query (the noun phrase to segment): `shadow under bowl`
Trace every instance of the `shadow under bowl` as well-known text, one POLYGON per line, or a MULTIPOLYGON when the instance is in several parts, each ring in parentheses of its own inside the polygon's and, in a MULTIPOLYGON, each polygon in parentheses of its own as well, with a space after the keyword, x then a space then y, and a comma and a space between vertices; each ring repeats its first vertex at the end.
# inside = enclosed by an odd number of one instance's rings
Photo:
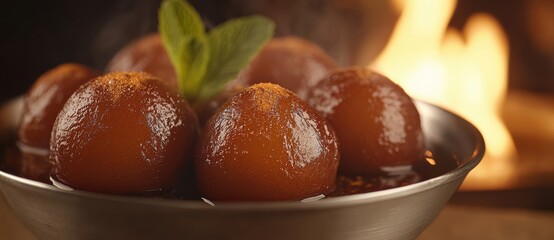
POLYGON ((201 201, 171 200, 109 195, 79 191, 65 191, 50 185, 22 178, 0 171, 0 189, 18 218, 41 239, 248 239, 414 239, 430 224, 462 182, 467 174, 477 165, 483 156, 485 149, 483 138, 477 129, 465 120, 445 110, 427 103, 416 101, 420 113, 427 146, 442 146, 460 161, 457 168, 442 175, 418 183, 386 190, 324 199, 310 203, 296 202, 240 202, 218 203, 214 207, 201 201))

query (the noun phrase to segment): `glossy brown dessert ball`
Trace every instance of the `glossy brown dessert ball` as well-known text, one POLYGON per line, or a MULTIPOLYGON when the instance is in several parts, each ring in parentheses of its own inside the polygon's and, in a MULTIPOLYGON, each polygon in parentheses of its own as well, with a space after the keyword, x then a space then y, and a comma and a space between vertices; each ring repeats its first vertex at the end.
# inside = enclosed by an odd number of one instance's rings
POLYGON ((97 72, 85 66, 71 63, 66 63, 58 66, 48 71, 40 76, 31 87, 24 98, 24 105, 21 120, 18 131, 18 146, 21 153, 18 174, 28 179, 49 183, 51 164, 48 157, 50 139, 53 125, 58 114, 67 100, 76 89, 94 77, 98 76, 97 72))
POLYGON ((191 151, 193 142, 197 134, 197 119, 185 100, 152 75, 145 73, 118 72, 106 74, 91 81, 79 88, 67 102, 57 119, 52 134, 50 159, 53 163, 52 178, 73 188, 97 192, 131 194, 158 191, 169 191, 177 186, 185 166, 192 156, 191 151))
POLYGON ((69 63, 60 65, 50 70, 39 77, 31 87, 25 96, 22 116, 18 132, 19 142, 31 147, 43 149, 49 149, 50 138, 53 124, 58 114, 67 100, 76 89, 94 77, 98 76, 97 72, 83 65, 69 63))
POLYGON ((108 72, 135 71, 141 71, 149 73, 157 77, 167 83, 170 88, 177 89, 178 86, 176 74, 172 64, 163 45, 162 39, 158 33, 153 33, 148 35, 138 38, 117 52, 107 65, 106 70, 108 72))
POLYGON ((209 200, 250 201, 297 200, 333 191, 338 163, 338 154, 335 134, 322 117, 313 109, 291 92, 275 84, 263 83, 249 87, 229 99, 208 122, 201 137, 195 159, 195 165, 199 190, 209 200))
POLYGON ((418 112, 412 100, 400 87, 384 76, 364 68, 349 68, 335 71, 323 80, 309 92, 309 103, 321 113, 329 122, 336 132, 340 146, 341 159, 339 171, 351 174, 364 174, 390 171, 390 167, 395 167, 413 164, 423 156, 424 150, 423 135, 418 112))
POLYGON ((243 70, 232 84, 236 84, 249 86, 253 84, 265 82, 275 83, 294 92, 304 99, 309 88, 315 85, 322 78, 333 69, 337 68, 337 64, 319 47, 315 44, 307 40, 296 37, 283 37, 270 40, 248 66, 243 70))

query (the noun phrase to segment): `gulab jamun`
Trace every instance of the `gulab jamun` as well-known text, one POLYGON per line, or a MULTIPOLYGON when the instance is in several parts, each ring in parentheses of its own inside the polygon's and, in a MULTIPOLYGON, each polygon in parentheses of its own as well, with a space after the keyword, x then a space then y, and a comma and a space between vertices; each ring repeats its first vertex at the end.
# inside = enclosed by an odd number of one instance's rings
POLYGON ((28 146, 43 149, 49 149, 50 139, 52 128, 55 120, 58 114, 67 100, 75 91, 79 87, 93 78, 98 76, 97 72, 85 66, 71 63, 67 63, 58 66, 48 71, 40 76, 31 87, 24 98, 24 104, 21 121, 18 131, 19 142, 28 146))
POLYGON ((384 76, 367 69, 354 67, 346 69, 337 70, 330 74, 311 90, 308 95, 308 102, 326 118, 336 132, 340 146, 341 162, 338 170, 343 173, 354 174, 361 174, 385 172, 391 167, 410 166, 422 157, 424 153, 424 143, 419 114, 411 98, 406 94, 402 88, 384 76))
POLYGON ((297 200, 330 192, 334 189, 339 157, 334 131, 317 112, 291 92, 275 84, 261 83, 247 88, 227 100, 224 104, 208 122, 203 131, 195 157, 195 165, 199 190, 207 199, 214 200, 239 201, 297 200))
POLYGON ((23 102, 23 109, 18 132, 18 144, 21 155, 19 174, 23 177, 34 180, 44 182, 49 182, 51 166, 48 156, 51 134, 54 123, 58 114, 67 100, 75 91, 79 87, 98 75, 96 71, 88 67, 79 64, 67 63, 58 66, 48 71, 40 76, 31 87, 25 96, 23 102))
POLYGON ((333 69, 337 68, 337 64, 334 61, 327 53, 314 43, 298 37, 288 37, 274 38, 267 43, 247 67, 239 73, 238 77, 230 84, 235 85, 235 84, 249 86, 257 83, 268 82, 275 83, 296 93, 300 98, 305 99, 308 89, 316 84, 322 78, 333 69))
POLYGON ((117 52, 107 65, 106 70, 108 72, 135 71, 141 71, 149 73, 157 77, 165 82, 171 88, 177 89, 178 85, 176 73, 164 47, 159 33, 151 33, 133 41, 117 52))
POLYGON ((171 191, 178 186, 185 167, 192 157, 192 145, 198 133, 196 117, 185 100, 155 77, 146 73, 117 72, 103 75, 87 83, 78 89, 67 102, 56 120, 51 139, 50 158, 53 163, 52 178, 72 188, 90 191, 108 193, 133 194, 160 191, 171 191))

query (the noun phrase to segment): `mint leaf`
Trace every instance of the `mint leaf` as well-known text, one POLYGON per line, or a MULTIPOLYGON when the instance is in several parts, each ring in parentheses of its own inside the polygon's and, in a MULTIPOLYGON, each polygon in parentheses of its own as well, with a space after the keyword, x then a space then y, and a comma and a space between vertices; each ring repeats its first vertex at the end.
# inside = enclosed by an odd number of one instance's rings
POLYGON ((234 78, 256 55, 267 41, 272 37, 274 29, 274 23, 267 18, 260 16, 249 16, 230 20, 217 27, 210 32, 208 36, 208 40, 210 48, 210 58, 204 78, 204 83, 199 94, 200 99, 208 99, 216 94, 223 89, 225 83, 234 78))
POLYGON ((174 58, 183 38, 188 36, 201 37, 205 37, 205 29, 203 24, 199 15, 195 10, 188 2, 180 0, 164 0, 159 10, 159 31, 170 56, 174 58))
POLYGON ((188 2, 180 0, 164 0, 159 10, 159 29, 161 37, 169 57, 175 69, 178 79, 180 91, 184 96, 191 96, 198 92, 198 86, 205 72, 206 66, 209 56, 207 48, 206 37, 204 26, 199 15, 195 10, 188 2))
POLYGON ((180 91, 184 97, 191 101, 195 101, 201 86, 203 78, 206 72, 210 55, 210 51, 207 39, 205 38, 188 36, 183 38, 179 44, 176 63, 175 65, 180 67, 175 67, 179 83, 180 91))

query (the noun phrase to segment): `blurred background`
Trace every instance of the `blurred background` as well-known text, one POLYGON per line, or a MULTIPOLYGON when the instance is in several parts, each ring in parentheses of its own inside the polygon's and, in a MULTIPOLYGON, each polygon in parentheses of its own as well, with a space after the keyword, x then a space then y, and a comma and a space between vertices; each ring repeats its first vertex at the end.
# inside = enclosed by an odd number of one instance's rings
MULTIPOLYGON (((0 77, 5 80, 0 93, 1 101, 19 95, 43 72, 58 64, 69 61, 78 62, 102 69, 114 53, 125 44, 137 37, 156 30, 159 0, 77 1, 62 0, 56 1, 3 1, 0 25, 2 29, 0 77)), ((370 63, 384 47, 400 14, 399 7, 404 0, 363 1, 359 0, 329 0, 279 1, 231 0, 209 1, 191 0, 211 26, 234 16, 261 13, 271 17, 278 23, 278 35, 295 34, 316 41, 343 65, 370 63)), ((554 93, 554 29, 550 26, 554 19, 554 3, 549 0, 514 0, 510 1, 494 0, 485 1, 471 0, 460 0, 447 26, 462 30, 469 18, 476 13, 483 12, 490 14, 498 21, 508 39, 510 52, 508 78, 510 88, 529 90, 549 94, 554 93)))
MULTIPOLYGON (((487 155, 481 164, 468 177, 460 192, 454 196, 449 207, 422 237, 432 239, 440 233, 464 237, 463 229, 444 233, 452 223, 478 218, 493 221, 497 229, 513 225, 528 226, 521 231, 545 233, 535 228, 554 223, 554 29, 554 0, 491 0, 487 1, 469 0, 384 0, 376 1, 354 0, 217 0, 190 0, 198 10, 209 28, 232 17, 259 13, 274 19, 277 24, 276 36, 298 35, 316 42, 343 66, 356 65, 367 66, 382 72, 404 87, 412 96, 441 105, 469 119, 482 131, 487 143, 487 155), (470 207, 477 216, 466 215, 466 207, 470 207)), ((59 0, 55 1, 4 1, 2 5, 0 27, 2 31, 0 49, 0 103, 21 96, 41 73, 63 62, 78 62, 102 70, 116 51, 137 37, 156 31, 158 0, 80 1, 59 0)), ((533 239, 551 239, 552 235, 535 235, 533 239)))

